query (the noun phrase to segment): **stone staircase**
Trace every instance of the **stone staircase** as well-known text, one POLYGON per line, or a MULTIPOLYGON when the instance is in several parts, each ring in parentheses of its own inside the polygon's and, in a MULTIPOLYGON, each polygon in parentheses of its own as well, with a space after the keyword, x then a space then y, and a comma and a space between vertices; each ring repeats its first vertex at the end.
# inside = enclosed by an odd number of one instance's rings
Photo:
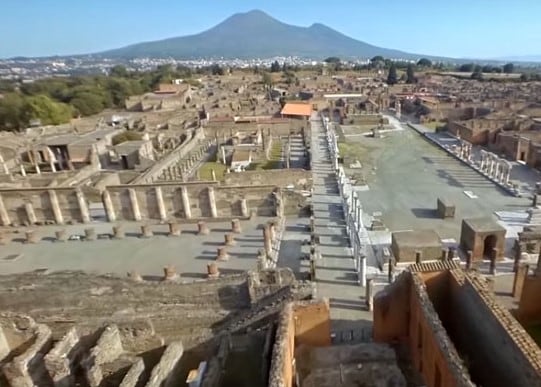
POLYGON ((90 335, 82 336, 75 327, 69 329, 61 339, 55 342, 50 328, 46 325, 37 323, 27 316, 11 316, 1 315, 0 320, 0 386, 5 387, 66 387, 77 386, 100 387, 112 386, 133 387, 158 387, 170 382, 175 383, 184 383, 184 380, 169 380, 174 375, 184 351, 182 343, 174 340, 166 346, 155 364, 150 364, 139 357, 123 348, 119 328, 115 325, 109 325, 90 335))

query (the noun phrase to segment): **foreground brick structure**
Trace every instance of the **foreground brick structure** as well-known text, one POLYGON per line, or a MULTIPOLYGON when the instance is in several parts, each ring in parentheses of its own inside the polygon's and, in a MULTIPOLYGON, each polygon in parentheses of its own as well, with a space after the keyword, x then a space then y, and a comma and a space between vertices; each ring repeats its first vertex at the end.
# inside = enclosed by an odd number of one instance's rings
POLYGON ((460 241, 460 246, 465 252, 472 251, 472 261, 478 261, 485 259, 491 259, 502 260, 504 257, 506 229, 490 218, 481 218, 479 219, 465 219, 462 221, 460 241))
POLYGON ((492 386, 541 386, 541 350, 521 326, 508 311, 496 303, 484 279, 475 274, 465 272, 452 262, 436 262, 413 265, 399 276, 395 282, 376 295, 374 302, 374 341, 379 342, 394 343, 406 347, 410 354, 414 368, 421 373, 427 386, 471 386, 475 385, 492 386))

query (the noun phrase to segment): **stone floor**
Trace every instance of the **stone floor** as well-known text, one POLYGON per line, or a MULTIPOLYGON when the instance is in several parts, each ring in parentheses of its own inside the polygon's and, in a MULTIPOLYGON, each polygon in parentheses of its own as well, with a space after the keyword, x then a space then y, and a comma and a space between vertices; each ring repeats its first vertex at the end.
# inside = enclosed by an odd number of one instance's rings
MULTIPOLYGON (((125 239, 121 240, 100 239, 95 241, 78 241, 54 242, 54 233, 61 227, 55 226, 46 226, 35 228, 43 239, 37 244, 24 244, 24 230, 12 235, 13 241, 5 246, 0 247, 0 273, 5 274, 17 273, 43 269, 52 271, 65 270, 82 270, 97 274, 111 273, 122 275, 134 270, 145 276, 152 278, 162 278, 164 265, 173 265, 184 281, 206 278, 207 264, 214 261, 217 253, 217 248, 224 244, 224 234, 231 232, 231 222, 207 223, 211 233, 205 236, 197 236, 197 224, 183 224, 181 237, 167 237, 168 225, 153 225, 154 236, 150 238, 140 238, 140 225, 134 222, 125 222, 124 226, 126 233, 125 239)), ((256 259, 258 250, 263 248, 262 230, 258 227, 267 222, 268 218, 257 218, 241 222, 242 234, 235 235, 236 245, 228 248, 229 261, 219 262, 219 267, 222 273, 236 273, 256 268, 256 259)), ((84 235, 84 228, 94 227, 97 233, 112 233, 112 223, 94 223, 90 225, 81 225, 63 226, 70 235, 84 235)))

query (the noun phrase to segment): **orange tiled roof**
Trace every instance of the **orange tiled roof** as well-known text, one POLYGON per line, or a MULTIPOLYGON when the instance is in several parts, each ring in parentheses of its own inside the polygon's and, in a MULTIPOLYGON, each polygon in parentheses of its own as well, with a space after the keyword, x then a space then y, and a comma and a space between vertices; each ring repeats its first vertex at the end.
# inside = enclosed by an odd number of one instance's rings
POLYGON ((310 104, 298 103, 286 103, 281 112, 282 115, 302 116, 306 116, 308 117, 311 115, 312 111, 312 105, 310 104))

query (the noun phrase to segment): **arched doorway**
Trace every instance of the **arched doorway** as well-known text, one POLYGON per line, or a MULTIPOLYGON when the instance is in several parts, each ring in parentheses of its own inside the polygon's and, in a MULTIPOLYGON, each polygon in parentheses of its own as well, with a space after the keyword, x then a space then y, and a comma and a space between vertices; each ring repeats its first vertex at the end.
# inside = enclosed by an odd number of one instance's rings
POLYGON ((496 246, 497 239, 496 235, 489 235, 485 237, 484 241, 484 245, 483 254, 486 259, 492 259, 493 257, 493 250, 496 246))

